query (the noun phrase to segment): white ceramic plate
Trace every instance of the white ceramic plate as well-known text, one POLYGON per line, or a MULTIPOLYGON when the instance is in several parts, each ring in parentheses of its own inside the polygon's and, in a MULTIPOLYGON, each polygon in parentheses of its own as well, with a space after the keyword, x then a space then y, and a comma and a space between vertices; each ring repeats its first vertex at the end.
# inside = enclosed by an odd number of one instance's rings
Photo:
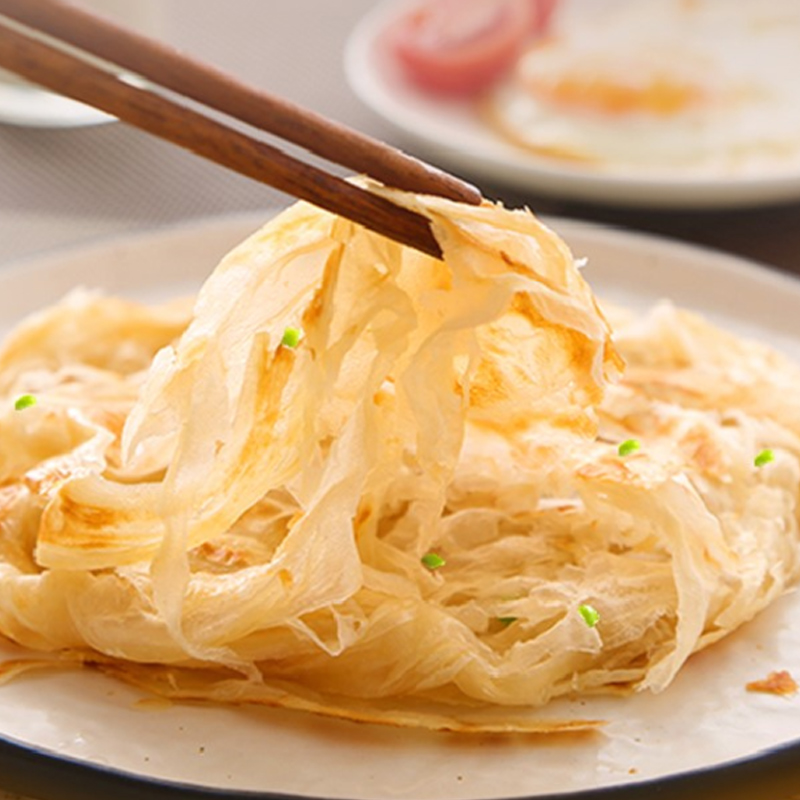
POLYGON ((723 208, 781 202, 800 198, 800 168, 790 165, 786 169, 741 176, 711 173, 707 176, 679 176, 668 170, 652 175, 638 175, 634 172, 596 171, 584 166, 549 160, 514 146, 485 124, 469 102, 431 97, 417 90, 405 80, 393 57, 381 40, 382 34, 405 9, 420 0, 389 0, 376 8, 360 22, 350 37, 345 53, 345 66, 349 83, 361 100, 401 132, 411 146, 435 163, 495 186, 504 185, 570 199, 612 204, 642 205, 667 208, 723 208))
MULTIPOLYGON (((708 797, 709 781, 772 777, 800 756, 800 700, 746 693, 744 685, 777 669, 796 669, 800 659, 800 595, 790 595, 733 636, 692 659, 665 694, 557 703, 547 713, 606 718, 610 724, 599 734, 549 737, 473 738, 353 724, 296 713, 263 709, 143 703, 140 693, 92 671, 30 675, 0 688, 0 788, 57 800, 67 797, 182 798, 232 797, 247 791, 261 798, 274 795, 357 800, 488 800, 499 798, 621 798, 649 796, 657 785, 658 797, 708 797)), ((555 226, 579 255, 590 259, 585 273, 602 296, 644 307, 663 297, 700 310, 724 324, 767 341, 790 353, 800 352, 800 282, 732 258, 661 240, 557 220, 555 226)), ((8 325, 80 284, 134 297, 155 300, 196 289, 221 254, 258 226, 259 218, 225 220, 113 243, 0 271, 0 319, 8 325)), ((2 644, 0 657, 22 657, 26 653, 2 644)))
POLYGON ((27 84, 9 84, 0 79, 0 123, 18 127, 63 129, 84 127, 114 122, 114 118, 91 107, 27 84))

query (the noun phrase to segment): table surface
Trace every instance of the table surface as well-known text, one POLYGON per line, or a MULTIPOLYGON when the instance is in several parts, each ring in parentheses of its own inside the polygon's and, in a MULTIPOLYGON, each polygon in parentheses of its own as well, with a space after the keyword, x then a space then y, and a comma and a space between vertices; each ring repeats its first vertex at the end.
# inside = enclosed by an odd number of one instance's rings
MULTIPOLYGON (((132 232, 166 227, 191 220, 263 210, 265 214, 291 200, 271 189, 232 174, 120 124, 62 131, 0 127, 0 265, 132 232)), ((351 28, 376 0, 293 0, 289 3, 265 0, 163 0, 164 36, 175 44, 252 82, 391 143, 402 144, 393 130, 359 102, 347 86, 342 67, 342 47, 351 28)), ((539 213, 589 220, 617 227, 653 232, 740 255, 784 271, 800 273, 800 203, 735 211, 671 212, 589 206, 483 185, 486 194, 512 205, 526 204, 539 213)), ((800 797, 800 765, 781 769, 756 784, 737 776, 719 794, 729 800, 787 800, 800 797)), ((3 794, 3 778, 0 774, 0 800, 13 797, 3 794)), ((684 798, 708 796, 699 794, 681 793, 684 798)))

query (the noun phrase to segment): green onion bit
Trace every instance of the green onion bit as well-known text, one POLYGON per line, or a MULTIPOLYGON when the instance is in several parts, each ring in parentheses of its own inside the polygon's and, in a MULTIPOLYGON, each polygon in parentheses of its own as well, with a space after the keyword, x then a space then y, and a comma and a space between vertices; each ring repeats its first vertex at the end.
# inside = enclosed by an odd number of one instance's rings
POLYGON ((430 570, 436 570, 444 566, 446 562, 442 557, 435 553, 431 552, 423 556, 421 559, 422 564, 430 570))
POLYGON ((755 457, 754 462, 755 467, 762 467, 774 460, 774 452, 770 449, 764 449, 755 457))
POLYGON ((35 396, 29 394, 25 394, 16 399, 14 407, 15 407, 15 410, 20 411, 28 408, 35 405, 37 401, 35 396))
POLYGON ((618 448, 618 454, 622 457, 628 456, 640 450, 641 445, 639 441, 635 439, 630 439, 621 443, 618 448))
POLYGON ((597 625, 600 619, 600 614, 594 607, 588 604, 581 604, 577 609, 588 627, 593 628, 597 625))
POLYGON ((302 333, 299 329, 288 327, 284 332, 281 343, 284 346, 293 349, 297 347, 301 339, 302 333))
POLYGON ((518 618, 514 616, 508 616, 502 617, 497 618, 499 623, 505 627, 507 627, 513 623, 517 621, 518 618))

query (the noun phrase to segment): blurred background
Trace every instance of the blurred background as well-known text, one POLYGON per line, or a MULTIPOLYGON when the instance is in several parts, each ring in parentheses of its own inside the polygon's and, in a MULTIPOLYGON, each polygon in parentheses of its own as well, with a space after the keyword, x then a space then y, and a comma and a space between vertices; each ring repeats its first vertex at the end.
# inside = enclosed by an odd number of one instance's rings
MULTIPOLYGON (((117 123, 70 129, 48 129, 0 125, 0 263, 63 247, 133 231, 169 226, 188 220, 272 208, 290 201, 269 188, 237 176, 139 132, 117 123)), ((355 96, 345 77, 343 54, 348 37, 358 22, 378 4, 377 0, 225 0, 157 0, 162 37, 180 48, 217 65, 257 85, 413 152, 415 145, 355 96)), ((534 189, 512 188, 482 176, 479 183, 485 194, 513 205, 529 204, 537 213, 574 217, 622 227, 645 230, 705 244, 791 270, 797 267, 800 247, 800 202, 792 201, 734 210, 650 210, 635 204, 619 207, 543 196, 534 189)), ((116 0, 133 5, 140 0, 116 0)), ((464 178, 476 177, 461 169, 464 178)))
MULTIPOLYGON (((4 262, 64 246, 133 231, 169 226, 187 220, 273 208, 292 199, 119 123, 69 129, 34 128, 0 124, 0 261, 4 262)), ((346 87, 342 63, 342 47, 354 23, 373 5, 372 0, 293 0, 289 3, 271 0, 157 0, 161 37, 183 49, 261 87, 379 136, 387 131, 346 87)), ((135 6, 141 0, 122 0, 135 6)))

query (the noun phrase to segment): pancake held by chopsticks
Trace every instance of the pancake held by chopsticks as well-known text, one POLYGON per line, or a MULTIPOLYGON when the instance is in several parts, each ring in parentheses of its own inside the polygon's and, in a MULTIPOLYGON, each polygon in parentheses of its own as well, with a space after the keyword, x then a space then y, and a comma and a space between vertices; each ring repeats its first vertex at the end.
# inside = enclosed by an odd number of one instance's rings
POLYGON ((117 300, 79 294, 21 324, 0 350, 0 386, 6 396, 0 422, 0 632, 21 645, 99 667, 136 685, 170 697, 278 705, 364 721, 463 731, 559 731, 594 727, 599 721, 548 717, 547 701, 575 693, 663 690, 689 656, 752 618, 799 577, 797 503, 800 480, 800 415, 790 400, 800 388, 800 371, 781 357, 664 305, 641 321, 614 309, 616 340, 564 242, 527 212, 385 193, 429 217, 446 258, 431 259, 302 203, 292 207, 232 252, 208 279, 191 314, 177 305, 151 310, 117 300), (16 412, 14 398, 33 393, 36 405, 16 412), (769 447, 774 461, 758 468, 753 458, 769 447), (636 439, 637 451, 620 456, 619 443, 636 439))

